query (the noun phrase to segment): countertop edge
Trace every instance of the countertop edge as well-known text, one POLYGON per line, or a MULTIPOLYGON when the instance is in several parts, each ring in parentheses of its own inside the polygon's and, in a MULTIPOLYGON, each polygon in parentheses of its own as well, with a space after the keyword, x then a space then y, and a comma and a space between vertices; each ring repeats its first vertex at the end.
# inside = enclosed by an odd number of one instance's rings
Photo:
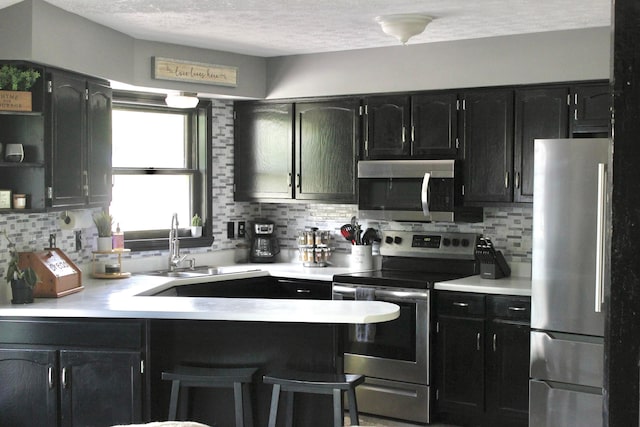
POLYGON ((433 285, 435 290, 446 291, 466 292, 502 295, 525 296, 531 296, 531 278, 525 277, 509 277, 495 280, 489 279, 483 279, 480 275, 477 275, 443 282, 437 282, 433 285))

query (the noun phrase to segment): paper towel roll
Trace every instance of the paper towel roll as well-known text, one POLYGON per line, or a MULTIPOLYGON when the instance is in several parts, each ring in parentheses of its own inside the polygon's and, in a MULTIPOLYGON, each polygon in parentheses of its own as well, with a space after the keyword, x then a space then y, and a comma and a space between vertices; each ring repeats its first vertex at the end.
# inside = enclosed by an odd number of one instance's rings
POLYGON ((62 211, 58 217, 58 224, 62 230, 71 230, 76 229, 87 228, 91 226, 92 222, 91 216, 89 211, 84 210, 82 211, 62 211))

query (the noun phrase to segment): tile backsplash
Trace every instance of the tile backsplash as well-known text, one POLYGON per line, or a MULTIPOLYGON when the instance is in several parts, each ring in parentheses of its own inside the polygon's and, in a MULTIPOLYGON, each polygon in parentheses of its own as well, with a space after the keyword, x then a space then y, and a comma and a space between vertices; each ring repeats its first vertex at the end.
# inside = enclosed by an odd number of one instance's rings
MULTIPOLYGON (((268 218, 275 222, 280 243, 283 248, 295 248, 297 231, 312 226, 332 231, 334 251, 348 253, 351 245, 340 234, 340 226, 350 221, 351 216, 357 216, 357 205, 233 202, 233 168, 234 158, 233 135, 233 102, 214 100, 212 122, 212 165, 213 169, 212 186, 213 202, 212 213, 214 242, 210 248, 184 249, 184 253, 199 253, 234 249, 242 240, 226 238, 226 222, 250 221, 260 218, 268 218)), ((65 227, 60 218, 60 213, 0 213, 0 231, 5 229, 20 251, 40 250, 48 246, 50 234, 55 234, 57 245, 75 262, 80 265, 89 263, 96 244, 97 232, 90 218, 96 210, 71 211, 75 217, 81 218, 73 228, 65 227), (76 231, 80 231, 82 247, 76 250, 76 231)), ((363 223, 364 227, 368 226, 419 231, 456 231, 480 233, 491 238, 497 249, 502 250, 508 261, 531 263, 532 209, 528 207, 505 207, 501 208, 485 208, 483 222, 470 224, 416 224, 379 222, 363 223)), ((7 240, 0 236, 0 274, 4 277, 9 258, 7 240)), ((125 258, 135 259, 156 256, 167 256, 168 250, 132 253, 125 258)))

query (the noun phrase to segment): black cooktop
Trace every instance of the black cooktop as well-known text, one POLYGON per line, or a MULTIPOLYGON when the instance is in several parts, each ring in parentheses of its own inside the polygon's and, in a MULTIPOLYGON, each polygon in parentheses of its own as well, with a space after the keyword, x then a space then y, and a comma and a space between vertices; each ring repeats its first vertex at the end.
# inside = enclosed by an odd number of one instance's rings
POLYGON ((378 286, 400 288, 423 289, 432 289, 435 282, 439 282, 449 280, 465 277, 472 274, 432 272, 411 272, 391 270, 378 270, 374 271, 358 272, 336 275, 333 278, 334 282, 362 285, 378 286))

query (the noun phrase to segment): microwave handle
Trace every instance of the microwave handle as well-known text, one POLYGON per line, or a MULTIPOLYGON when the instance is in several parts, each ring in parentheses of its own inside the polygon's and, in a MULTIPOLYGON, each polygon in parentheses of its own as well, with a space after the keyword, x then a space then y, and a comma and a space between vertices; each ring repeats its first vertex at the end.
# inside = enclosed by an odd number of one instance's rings
POLYGON ((429 187, 430 173, 425 173, 422 184, 421 197, 422 210, 425 217, 430 217, 429 204, 429 187))

